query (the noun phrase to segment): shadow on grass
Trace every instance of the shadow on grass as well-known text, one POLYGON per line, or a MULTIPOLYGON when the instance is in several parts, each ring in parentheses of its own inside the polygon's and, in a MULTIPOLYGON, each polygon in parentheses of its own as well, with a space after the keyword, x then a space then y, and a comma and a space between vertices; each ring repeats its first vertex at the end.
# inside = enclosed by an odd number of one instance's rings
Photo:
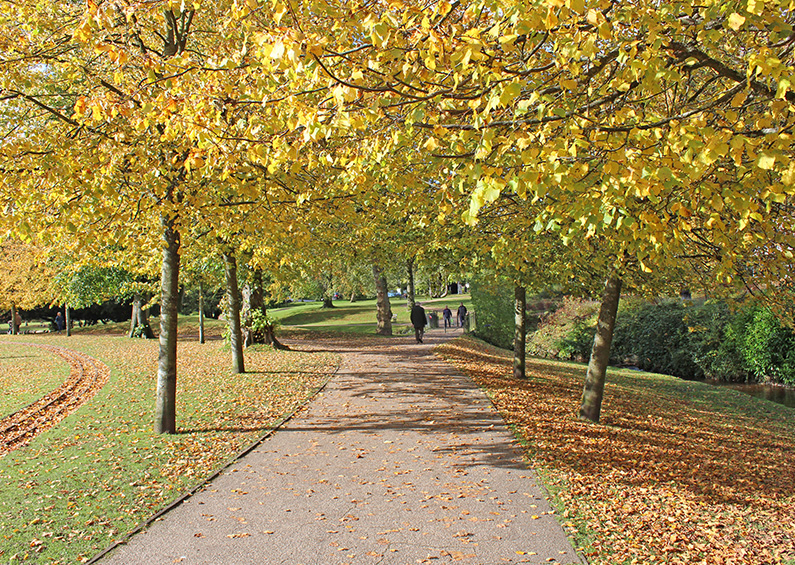
POLYGON ((298 325, 321 324, 333 321, 339 321, 349 317, 361 314, 371 309, 365 305, 359 306, 336 306, 333 308, 322 308, 319 304, 316 308, 309 310, 286 315, 281 319, 282 325, 298 325))

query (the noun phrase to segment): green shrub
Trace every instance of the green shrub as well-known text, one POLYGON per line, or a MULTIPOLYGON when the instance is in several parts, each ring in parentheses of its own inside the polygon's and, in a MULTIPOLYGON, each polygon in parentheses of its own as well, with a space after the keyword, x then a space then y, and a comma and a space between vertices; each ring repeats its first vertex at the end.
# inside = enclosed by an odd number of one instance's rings
POLYGON ((691 352, 689 338, 689 328, 685 322, 686 308, 693 308, 675 300, 669 300, 657 304, 643 303, 637 307, 624 311, 619 315, 613 341, 612 360, 616 364, 628 363, 647 371, 656 372, 678 376, 684 378, 698 378, 703 376, 703 370, 695 362, 691 352))
MULTIPOLYGON (((618 316, 611 353, 611 363, 615 365, 634 365, 642 369, 690 379, 703 377, 729 381, 769 381, 795 385, 795 333, 782 325, 777 317, 769 310, 754 305, 732 310, 725 302, 714 301, 698 304, 671 299, 656 303, 628 300, 622 301, 618 316)), ((528 353, 536 356, 572 360, 587 360, 591 350, 599 304, 575 298, 566 298, 558 305, 557 309, 543 316, 537 330, 528 341, 528 353)))
POLYGON ((596 326, 588 320, 581 319, 577 319, 573 321, 573 326, 569 332, 555 343, 555 347, 558 351, 558 357, 568 359, 580 361, 584 361, 589 359, 593 346, 596 326))
POLYGON ((747 370, 760 382, 769 381, 791 384, 795 384, 795 334, 788 328, 782 326, 777 317, 770 310, 758 308, 753 311, 752 319, 746 326, 742 341, 742 356, 747 370))
POLYGON ((599 307, 598 303, 577 298, 565 297, 557 304, 555 309, 548 312, 542 316, 537 328, 529 337, 527 346, 528 353, 535 356, 580 361, 588 359, 593 342, 597 314, 599 307))
POLYGON ((502 348, 509 349, 513 348, 514 328, 514 285, 504 280, 487 277, 481 277, 472 281, 470 287, 472 305, 476 315, 475 335, 487 342, 502 348))
POLYGON ((252 337, 253 343, 263 344, 264 343, 271 343, 274 335, 280 325, 280 321, 270 317, 258 310, 253 310, 250 314, 250 328, 252 332, 252 337))
POLYGON ((694 362, 698 365, 706 378, 736 382, 747 381, 749 374, 745 368, 742 356, 742 344, 739 338, 743 335, 750 309, 733 311, 724 301, 708 301, 702 305, 690 308, 686 311, 685 320, 689 333, 689 349, 694 362))

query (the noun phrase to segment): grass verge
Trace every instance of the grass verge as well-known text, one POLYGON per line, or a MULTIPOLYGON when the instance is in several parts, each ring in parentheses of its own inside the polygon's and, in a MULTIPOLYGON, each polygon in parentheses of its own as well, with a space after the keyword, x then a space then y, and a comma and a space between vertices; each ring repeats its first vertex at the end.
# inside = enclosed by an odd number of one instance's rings
POLYGON ((0 457, 0 562, 71 563, 84 561, 226 464, 239 450, 267 431, 281 417, 292 412, 332 375, 339 361, 333 354, 261 349, 246 352, 247 374, 231 375, 229 353, 217 342, 201 345, 195 342, 180 342, 177 398, 178 434, 156 436, 153 431, 157 341, 85 335, 72 337, 42 336, 37 341, 72 348, 102 360, 111 368, 111 380, 90 402, 25 447, 0 457))
POLYGON ((50 352, 42 349, 12 343, 3 336, 0 346, 0 400, 0 419, 21 409, 55 389, 67 379, 70 373, 70 367, 66 361, 50 352))
MULTIPOLYGON (((376 300, 363 300, 352 303, 341 300, 334 302, 335 307, 323 309, 321 302, 297 302, 285 307, 270 309, 268 314, 279 320, 284 328, 307 329, 328 332, 340 332, 366 334, 374 334, 376 329, 376 300)), ((454 313, 462 300, 471 310, 471 304, 468 295, 453 295, 439 299, 418 299, 428 313, 436 311, 441 324, 441 312, 447 304, 454 313)), ((410 313, 406 308, 406 300, 401 298, 391 298, 390 302, 393 314, 398 319, 393 325, 394 334, 412 333, 409 317, 410 313)))
POLYGON ((576 417, 585 374, 585 365, 529 358, 526 380, 512 379, 511 354, 466 336, 437 348, 438 352, 468 374, 487 392, 510 426, 517 430, 529 461, 539 472, 562 509, 563 521, 592 565, 647 564, 786 564, 795 561, 795 456, 794 410, 733 391, 655 374, 615 370, 609 372, 600 426, 582 423, 576 417))

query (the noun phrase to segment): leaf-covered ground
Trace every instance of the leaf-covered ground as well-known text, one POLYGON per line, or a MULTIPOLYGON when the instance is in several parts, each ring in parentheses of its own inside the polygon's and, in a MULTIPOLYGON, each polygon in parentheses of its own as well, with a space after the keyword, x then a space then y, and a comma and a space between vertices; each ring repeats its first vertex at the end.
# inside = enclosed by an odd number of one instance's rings
POLYGON ((70 366, 61 358, 47 351, 38 348, 8 343, 0 343, 0 407, 0 419, 20 409, 55 389, 68 378, 70 366))
POLYGON ((571 530, 591 564, 795 564, 795 410, 720 388, 659 375, 627 371, 609 371, 602 414, 602 425, 588 425, 576 419, 585 371, 584 365, 528 359, 528 381, 513 380, 510 354, 469 338, 462 338, 436 349, 482 385, 522 441, 531 464, 536 466, 562 507, 565 525, 571 530))
POLYGON ((179 344, 178 390, 177 394, 178 434, 163 437, 152 433, 156 379, 157 341, 95 336, 50 336, 36 338, 42 343, 51 343, 75 349, 102 360, 112 369, 110 381, 92 400, 53 429, 38 437, 29 445, 0 458, 0 562, 73 563, 86 560, 228 462, 234 454, 260 436, 282 416, 293 411, 330 377, 339 362, 333 354, 248 349, 246 353, 247 374, 231 375, 231 354, 218 342, 204 344, 189 342, 179 344))

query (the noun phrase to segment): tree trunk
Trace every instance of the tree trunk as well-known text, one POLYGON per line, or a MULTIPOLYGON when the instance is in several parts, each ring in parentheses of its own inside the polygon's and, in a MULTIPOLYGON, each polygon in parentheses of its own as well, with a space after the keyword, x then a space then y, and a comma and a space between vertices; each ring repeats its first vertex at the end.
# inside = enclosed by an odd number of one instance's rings
POLYGON ((415 290, 414 267, 414 258, 409 258, 406 263, 408 279, 407 296, 407 308, 410 313, 415 305, 415 290))
POLYGON ((524 379, 526 376, 526 289, 522 286, 516 284, 515 291, 514 312, 515 316, 514 343, 513 374, 515 378, 524 379))
POLYGON ((176 433, 176 392, 177 370, 177 332, 179 289, 179 263, 180 237, 175 225, 175 220, 161 215, 161 221, 164 231, 165 246, 162 253, 161 304, 159 347, 155 424, 155 433, 176 433))
POLYGON ((351 291, 350 302, 351 303, 355 303, 356 301, 356 295, 355 291, 351 291))
POLYGON ((228 325, 230 332, 230 346, 232 350, 232 369, 233 373, 244 373, 243 343, 240 318, 240 313, 241 305, 237 274, 237 263, 236 258, 233 253, 224 252, 223 255, 226 279, 227 295, 229 305, 228 320, 228 325))
POLYGON ((203 283, 199 282, 198 300, 199 320, 199 344, 205 344, 204 321, 204 308, 203 287, 203 283))
POLYGON ((377 295, 377 318, 378 324, 376 333, 380 335, 392 336, 392 313, 388 295, 387 279, 382 269, 377 264, 373 264, 373 272, 377 295))
MULTIPOLYGON (((139 325, 143 327, 142 334, 145 339, 154 339, 154 334, 149 321, 149 307, 146 305, 152 297, 148 293, 143 296, 144 302, 139 312, 139 325)), ((178 293, 176 300, 176 307, 178 313, 181 300, 178 293)))
POLYGON ((333 273, 327 273, 325 274, 319 274, 318 280, 322 289, 322 293, 321 297, 322 301, 322 308, 335 308, 333 301, 334 292, 333 289, 333 273))
POLYGON ((11 302, 11 320, 10 318, 11 333, 13 335, 19 335, 19 329, 18 325, 16 321, 17 317, 17 310, 15 302, 11 302))
POLYGON ((66 335, 67 337, 71 336, 71 314, 69 305, 65 305, 64 309, 65 315, 65 321, 66 335))
POLYGON ((245 283, 240 291, 241 299, 241 303, 239 316, 241 323, 241 328, 242 346, 244 350, 254 344, 254 339, 252 327, 252 310, 253 312, 252 299, 253 291, 250 283, 245 283))
POLYGON ((602 299, 592 351, 588 367, 579 415, 579 419, 599 423, 606 373, 609 360, 611 346, 614 332, 622 282, 618 276, 613 275, 607 279, 602 299))
POLYGON ((252 311, 258 311, 265 315, 266 315, 265 296, 263 285, 263 277, 261 269, 256 269, 253 271, 252 284, 252 291, 250 299, 250 304, 252 311))
POLYGON ((141 301, 140 294, 136 292, 133 297, 130 327, 128 335, 128 338, 133 338, 135 333, 135 329, 137 325, 140 307, 141 307, 141 301))
POLYGON ((132 316, 129 337, 134 338, 138 332, 140 337, 147 339, 154 339, 154 334, 149 323, 148 309, 143 306, 149 301, 150 296, 138 293, 134 293, 132 316), (141 330, 135 331, 139 328, 143 328, 141 330))

